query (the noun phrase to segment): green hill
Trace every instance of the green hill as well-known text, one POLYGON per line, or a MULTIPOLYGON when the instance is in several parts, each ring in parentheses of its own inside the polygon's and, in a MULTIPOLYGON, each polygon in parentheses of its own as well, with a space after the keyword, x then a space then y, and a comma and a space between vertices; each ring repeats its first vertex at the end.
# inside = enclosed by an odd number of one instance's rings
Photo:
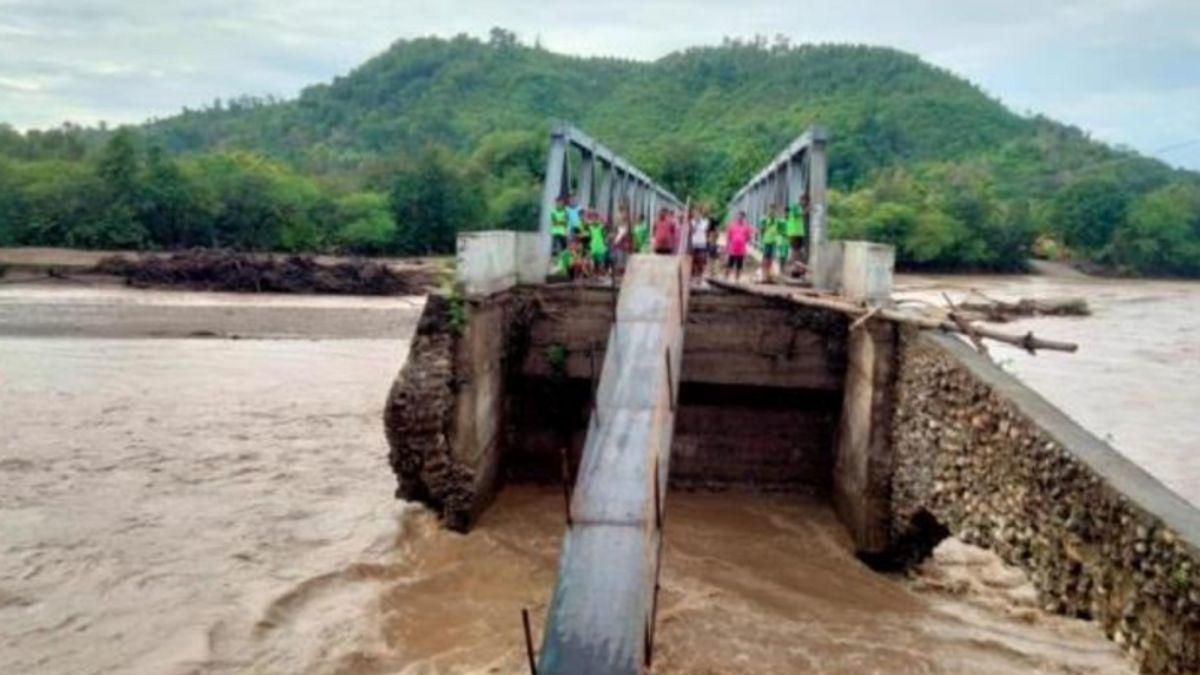
POLYGON ((368 252, 421 252, 448 248, 455 228, 489 226, 529 227, 534 222, 545 132, 559 118, 575 123, 655 175, 677 192, 720 204, 770 156, 811 123, 830 129, 831 216, 834 233, 896 242, 903 262, 920 268, 1019 268, 1034 242, 1142 273, 1197 274, 1200 270, 1200 222, 1189 207, 1200 201, 1197 176, 1091 140, 1079 129, 1015 114, 970 83, 906 53, 879 47, 728 41, 721 46, 693 48, 652 62, 570 57, 518 44, 513 35, 497 29, 487 42, 466 38, 403 40, 343 77, 306 89, 293 101, 237 99, 147 123, 131 134, 73 128, 20 135, 0 128, 0 205, 0 242, 160 246, 210 244, 260 248, 346 248, 368 252))
POLYGON ((721 47, 696 48, 649 63, 611 59, 581 59, 525 47, 499 36, 486 44, 468 38, 404 40, 333 83, 309 87, 294 101, 275 103, 244 100, 150 124, 147 133, 174 153, 236 148, 256 150, 316 170, 354 170, 368 161, 395 152, 417 152, 432 141, 462 152, 476 147, 488 134, 501 130, 545 130, 552 119, 569 119, 640 164, 659 169, 664 152, 682 145, 698 155, 706 189, 745 155, 764 160, 810 124, 821 123, 833 131, 832 169, 837 186, 851 187, 874 168, 902 161, 960 158, 1036 132, 1037 123, 1014 115, 969 83, 930 66, 911 55, 884 48, 848 46, 806 46, 771 49, 760 43, 730 42, 721 47))

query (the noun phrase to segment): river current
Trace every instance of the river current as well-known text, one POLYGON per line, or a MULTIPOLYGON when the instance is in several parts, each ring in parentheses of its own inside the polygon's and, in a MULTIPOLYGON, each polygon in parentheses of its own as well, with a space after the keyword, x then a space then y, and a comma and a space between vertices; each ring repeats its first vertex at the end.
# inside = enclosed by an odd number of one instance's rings
MULTIPOLYGON (((380 418, 383 397, 403 359, 421 303, 406 299, 274 298, 63 287, 0 287, 0 672, 60 675, 92 673, 467 674, 526 672, 519 609, 529 607, 537 633, 552 585, 562 529, 561 495, 554 489, 509 488, 470 536, 445 532, 425 510, 394 500, 380 418)), ((827 505, 806 500, 735 495, 671 494, 655 667, 656 673, 1130 673, 1130 666, 1094 625, 1042 614, 1028 581, 987 553, 950 540, 911 578, 877 575, 857 561, 827 505)), ((1196 405, 1196 345, 1185 338, 1200 286, 1140 282, 1141 291, 1114 291, 1090 319, 1037 319, 1036 331, 1085 343, 1076 357, 998 357, 1064 408, 1196 501, 1196 463, 1186 452, 1197 421, 1176 406, 1196 405), (1123 338, 1113 335, 1129 311, 1144 318, 1123 338), (1152 367, 1153 382, 1132 376, 1139 366, 1152 367)), ((914 293, 930 293, 946 279, 910 278, 902 281, 914 293)))

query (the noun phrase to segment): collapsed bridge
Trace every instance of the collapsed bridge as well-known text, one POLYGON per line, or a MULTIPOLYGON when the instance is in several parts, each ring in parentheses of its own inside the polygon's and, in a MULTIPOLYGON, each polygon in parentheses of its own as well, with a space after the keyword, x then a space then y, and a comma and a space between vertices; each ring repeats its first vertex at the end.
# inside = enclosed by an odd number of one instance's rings
POLYGON ((556 582, 532 668, 539 673, 644 673, 652 665, 657 591, 670 488, 733 489, 818 495, 829 498, 859 554, 870 560, 900 560, 949 532, 991 549, 1031 573, 1043 594, 1065 613, 1094 615, 1108 631, 1129 636, 1146 673, 1200 672, 1200 603, 1189 590, 1200 587, 1200 514, 981 355, 934 326, 909 326, 889 304, 892 253, 887 246, 826 240, 823 132, 810 129, 736 193, 730 208, 757 215, 770 205, 806 200, 810 211, 807 259, 811 290, 737 285, 692 289, 681 236, 673 255, 634 255, 622 284, 548 284, 551 204, 569 193, 607 217, 626 209, 683 211, 682 201, 591 138, 565 125, 552 133, 540 231, 467 233, 458 239, 458 292, 430 296, 405 364, 384 409, 399 497, 425 502, 453 529, 468 530, 505 482, 559 483, 566 487, 565 531, 556 582), (1002 527, 1002 523, 1039 522, 1037 532, 1002 527), (1126 556, 1124 542, 1140 542, 1141 557, 1126 556), (1146 578, 1155 583, 1156 595, 1142 593, 1146 578))

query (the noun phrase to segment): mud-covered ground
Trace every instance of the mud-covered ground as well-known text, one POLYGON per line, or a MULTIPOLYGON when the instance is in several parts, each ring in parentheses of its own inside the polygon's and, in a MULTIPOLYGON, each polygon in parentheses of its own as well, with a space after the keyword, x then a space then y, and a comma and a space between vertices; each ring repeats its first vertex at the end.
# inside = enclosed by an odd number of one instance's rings
POLYGON ((449 258, 374 258, 255 253, 216 249, 194 249, 171 252, 84 251, 53 248, 0 248, 0 283, 6 284, 51 281, 84 286, 101 286, 119 283, 140 288, 168 288, 225 292, 387 296, 422 295, 446 282, 450 266, 449 258))

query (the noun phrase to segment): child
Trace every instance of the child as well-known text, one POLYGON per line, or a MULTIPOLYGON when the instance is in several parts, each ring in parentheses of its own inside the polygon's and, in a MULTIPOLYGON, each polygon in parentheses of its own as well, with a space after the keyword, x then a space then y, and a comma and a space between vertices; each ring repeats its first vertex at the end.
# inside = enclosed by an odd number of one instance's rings
POLYGON ((633 238, 630 226, 628 209, 623 206, 618 217, 618 224, 617 231, 613 239, 612 256, 614 274, 619 275, 623 274, 633 245, 633 238))
POLYGON ((566 207, 567 227, 569 237, 574 238, 580 234, 581 224, 583 213, 582 207, 578 203, 578 198, 572 193, 569 203, 566 207))
POLYGON ((553 265, 554 263, 553 274, 556 276, 568 279, 572 279, 572 253, 569 246, 564 246, 553 258, 553 265))
POLYGON ((567 248, 568 230, 567 222, 568 218, 564 198, 560 196, 556 201, 555 208, 551 210, 550 219, 550 229, 552 240, 552 256, 558 256, 567 248))
POLYGON ((654 227, 653 236, 654 253, 669 255, 674 253, 677 233, 677 228, 675 218, 672 212, 666 208, 662 208, 654 227))
POLYGON ((634 242, 634 252, 639 253, 646 253, 649 249, 649 226, 644 212, 639 214, 638 220, 633 230, 634 242))
POLYGON ((690 236, 692 263, 692 277, 694 282, 702 281, 707 264, 710 223, 706 211, 703 207, 699 207, 696 212, 690 225, 691 229, 690 236))
POLYGON ((570 278, 574 281, 580 281, 587 277, 588 267, 588 260, 583 254, 581 244, 579 239, 575 239, 570 242, 568 250, 568 262, 570 278))
POLYGON ((759 280, 764 283, 770 281, 773 263, 777 255, 778 249, 778 240, 776 224, 777 207, 773 203, 760 221, 760 240, 762 248, 762 268, 759 275, 759 280))
POLYGON ((590 249, 593 270, 596 275, 604 274, 608 268, 608 249, 606 239, 605 225, 597 212, 592 211, 590 221, 587 226, 589 231, 590 249))
POLYGON ((728 226, 726 246, 728 255, 726 270, 726 277, 732 271, 735 276, 735 281, 740 281, 740 275, 744 265, 744 260, 748 243, 753 234, 752 228, 746 220, 746 215, 744 211, 738 213, 736 219, 728 226))

